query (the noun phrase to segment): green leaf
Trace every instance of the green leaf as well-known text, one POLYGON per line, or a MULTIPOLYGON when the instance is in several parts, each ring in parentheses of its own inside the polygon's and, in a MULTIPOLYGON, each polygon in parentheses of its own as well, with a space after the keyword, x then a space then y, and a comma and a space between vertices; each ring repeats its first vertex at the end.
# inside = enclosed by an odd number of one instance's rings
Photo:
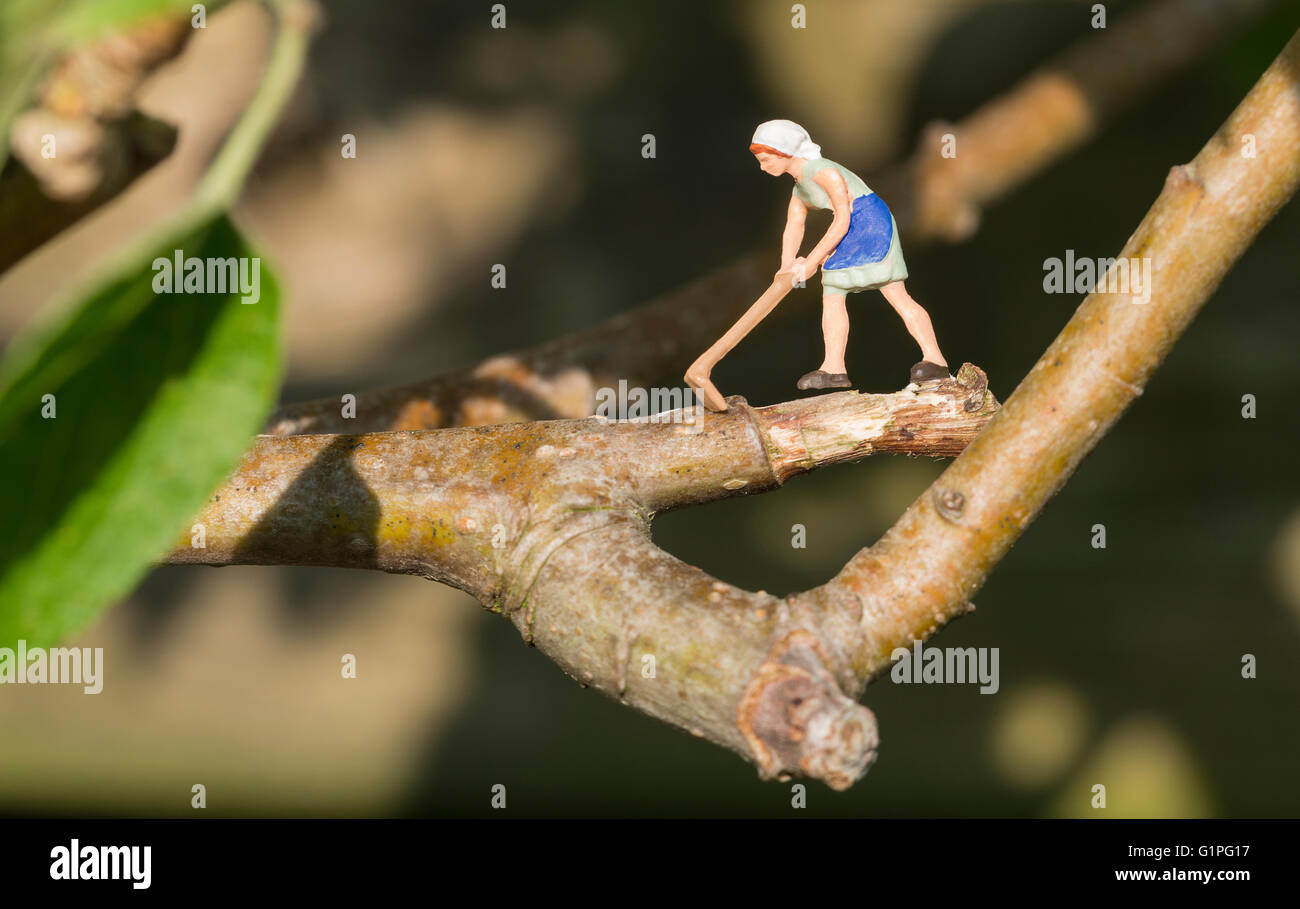
POLYGON ((40 647, 75 631, 105 606, 128 594, 153 562, 166 553, 211 493, 233 469, 274 402, 281 368, 277 334, 279 294, 273 275, 224 214, 195 216, 139 250, 81 302, 14 342, 0 363, 0 642, 9 647, 19 638, 40 647), (154 294, 155 258, 172 259, 177 248, 189 258, 259 258, 260 297, 255 303, 241 303, 241 292, 154 294), (48 395, 53 395, 54 419, 42 416, 48 395))

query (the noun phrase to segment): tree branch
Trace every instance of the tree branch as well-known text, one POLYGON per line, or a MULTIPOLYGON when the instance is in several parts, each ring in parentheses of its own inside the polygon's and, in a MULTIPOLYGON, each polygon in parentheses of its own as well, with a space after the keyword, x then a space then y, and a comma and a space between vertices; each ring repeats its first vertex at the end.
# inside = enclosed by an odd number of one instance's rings
POLYGON ((1121 255, 1151 259, 1153 287, 1149 302, 1127 293, 1091 293, 1007 403, 954 463, 877 544, 860 552, 827 585, 783 598, 736 589, 657 549, 648 536, 655 511, 774 488, 793 473, 878 450, 930 451, 938 436, 960 448, 996 408, 980 372, 967 364, 956 381, 922 393, 878 396, 841 393, 759 409, 738 404, 725 414, 703 414, 701 427, 584 420, 357 436, 261 437, 236 475, 203 512, 208 548, 180 547, 169 562, 331 564, 415 573, 458 586, 511 619, 526 637, 581 682, 753 760, 765 778, 802 773, 843 789, 860 777, 874 758, 878 740, 874 715, 855 701, 894 652, 972 608, 969 599, 1024 529, 1134 398, 1228 270, 1300 183, 1300 32, 1190 165, 1177 167, 1121 255), (1253 137, 1257 158, 1242 155, 1246 136, 1253 137))
POLYGON ((344 436, 261 437, 235 475, 198 518, 205 548, 182 544, 169 558, 170 563, 335 565, 416 574, 465 589, 494 611, 508 615, 528 641, 546 651, 572 676, 646 712, 746 755, 772 736, 785 698, 798 696, 834 748, 819 733, 798 750, 824 779, 847 786, 868 764, 876 743, 872 713, 844 696, 825 668, 819 640, 806 634, 787 640, 779 665, 767 666, 774 639, 784 639, 792 608, 774 596, 735 589, 660 550, 650 540, 650 518, 659 511, 773 489, 795 474, 880 451, 943 455, 961 450, 997 410, 982 370, 966 364, 955 381, 917 391, 874 396, 843 392, 755 410, 737 396, 727 414, 693 412, 699 423, 610 423, 597 418, 459 429, 344 436), (737 724, 737 700, 744 691, 752 716, 737 724), (763 684, 755 688, 754 670, 762 665, 763 684))
POLYGON ((851 610, 867 632, 855 659, 864 679, 886 667, 890 652, 967 611, 970 598, 1018 537, 1143 388, 1183 331, 1266 223, 1294 195, 1300 180, 1300 36, 1298 32, 1230 117, 1190 164, 1173 168, 1158 199, 1120 253, 1121 257, 1151 260, 1151 301, 1129 293, 1091 293, 986 429, 876 545, 859 552, 829 584, 808 593, 808 601, 819 611, 851 610), (1244 155, 1249 136, 1258 157, 1244 155))
MULTIPOLYGON (((1267 8, 1273 0, 1157 0, 1092 35, 1027 77, 1015 88, 954 125, 936 123, 927 129, 911 159, 885 171, 872 184, 890 204, 907 245, 963 238, 975 230, 979 210, 1084 143, 1112 119, 1234 34, 1238 27, 1267 8), (957 157, 941 157, 941 136, 949 131, 957 138, 957 157)), ((409 385, 357 394, 355 418, 342 418, 337 397, 283 406, 269 420, 267 432, 275 435, 420 429, 590 415, 596 388, 615 387, 622 378, 633 384, 678 383, 682 369, 733 322, 740 312, 718 301, 751 302, 769 285, 776 263, 767 252, 754 252, 654 301, 583 332, 491 359, 473 367, 409 385)))
POLYGON ((901 225, 906 219, 920 235, 955 242, 974 234, 982 207, 1014 189, 1080 145, 1175 74, 1188 67, 1231 36, 1237 26, 1271 6, 1271 0, 1216 0, 1209 2, 1162 0, 1133 11, 1113 26, 1100 29, 1024 79, 1010 91, 982 106, 955 126, 938 122, 928 127, 899 184, 898 205, 887 195, 901 225), (956 140, 955 156, 943 158, 941 136, 950 131, 956 140))
POLYGON ((663 414, 655 421, 609 421, 598 417, 456 429, 344 435, 261 436, 228 483, 216 493, 196 522, 204 527, 205 547, 192 547, 188 533, 168 561, 191 564, 316 564, 417 574, 449 583, 489 603, 500 594, 508 561, 519 556, 523 538, 547 522, 588 511, 622 512, 646 522, 657 512, 775 488, 794 475, 879 452, 937 456, 955 456, 985 426, 997 407, 983 371, 966 363, 956 380, 880 396, 841 392, 754 409, 736 395, 736 413, 712 414, 700 407, 663 414))

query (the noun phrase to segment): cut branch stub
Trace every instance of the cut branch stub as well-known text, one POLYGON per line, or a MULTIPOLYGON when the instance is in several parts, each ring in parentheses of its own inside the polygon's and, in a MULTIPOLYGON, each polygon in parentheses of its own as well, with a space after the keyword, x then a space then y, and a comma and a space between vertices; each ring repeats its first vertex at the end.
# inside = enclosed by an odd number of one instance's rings
POLYGON ((879 739, 875 716, 871 711, 843 693, 827 668, 829 659, 818 635, 799 629, 778 641, 741 699, 737 722, 749 745, 764 778, 788 778, 794 771, 822 780, 835 789, 845 789, 863 775, 875 760, 879 739))

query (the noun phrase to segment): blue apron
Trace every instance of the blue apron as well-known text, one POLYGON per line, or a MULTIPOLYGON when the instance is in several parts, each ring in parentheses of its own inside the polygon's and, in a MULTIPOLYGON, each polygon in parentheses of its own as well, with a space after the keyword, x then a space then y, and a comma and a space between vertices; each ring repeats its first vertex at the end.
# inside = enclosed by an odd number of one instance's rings
POLYGON ((893 223, 889 207, 878 194, 872 193, 854 199, 852 206, 849 230, 838 245, 833 255, 824 262, 823 268, 829 270, 865 265, 882 261, 889 252, 893 239, 893 223))

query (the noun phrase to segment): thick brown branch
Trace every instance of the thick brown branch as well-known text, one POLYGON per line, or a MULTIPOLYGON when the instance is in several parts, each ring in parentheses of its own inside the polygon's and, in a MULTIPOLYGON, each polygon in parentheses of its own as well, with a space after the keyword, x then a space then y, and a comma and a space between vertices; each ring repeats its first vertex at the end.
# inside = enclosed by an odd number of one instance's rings
POLYGON ((864 771, 875 751, 873 715, 840 690, 853 679, 836 679, 827 667, 844 664, 846 654, 826 652, 827 636, 794 629, 817 626, 816 617, 796 604, 728 586, 658 549, 649 538, 649 520, 656 511, 773 489, 795 474, 880 451, 920 454, 951 454, 965 447, 998 409, 982 372, 967 363, 956 381, 882 396, 842 392, 764 408, 751 408, 739 397, 727 413, 692 412, 700 422, 606 422, 600 418, 352 436, 261 437, 228 484, 218 491, 169 561, 190 564, 308 564, 356 567, 417 574, 457 586, 510 617, 524 635, 582 683, 757 760, 772 775, 798 765, 835 785, 847 785, 864 771), (788 732, 793 721, 804 731, 795 742, 788 732))
MULTIPOLYGON (((894 211, 905 242, 910 245, 966 236, 975 228, 979 210, 1090 139, 1109 121, 1236 32, 1235 28, 1269 6, 1273 0, 1158 0, 1097 32, 1023 80, 1017 87, 954 125, 936 124, 924 134, 913 157, 870 181, 894 211), (956 139, 956 157, 942 157, 942 135, 951 132, 956 139)), ((471 368, 414 384, 358 394, 355 418, 343 418, 337 397, 285 406, 274 415, 266 430, 273 434, 399 430, 584 416, 592 412, 595 389, 616 386, 620 378, 640 384, 677 383, 683 369, 734 321, 741 311, 767 287, 777 263, 770 253, 756 252, 643 306, 584 332, 490 360, 471 368)))
POLYGON ((755 409, 736 396, 728 413, 714 414, 699 408, 660 415, 655 421, 608 421, 597 417, 446 430, 259 438, 234 475, 199 516, 205 546, 192 547, 189 533, 169 561, 197 564, 310 564, 373 568, 438 578, 489 602, 498 594, 503 562, 531 526, 579 511, 621 510, 648 520, 656 512, 772 489, 798 473, 880 452, 948 456, 963 449, 998 409, 982 371, 967 363, 954 381, 883 395, 841 392, 755 409))

